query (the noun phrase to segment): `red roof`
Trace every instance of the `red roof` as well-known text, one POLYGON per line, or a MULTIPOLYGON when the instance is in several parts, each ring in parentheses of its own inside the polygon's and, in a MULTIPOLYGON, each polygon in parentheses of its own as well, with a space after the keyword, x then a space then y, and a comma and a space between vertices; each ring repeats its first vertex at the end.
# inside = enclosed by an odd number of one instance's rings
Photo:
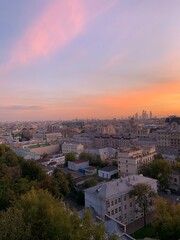
POLYGON ((72 161, 77 164, 88 162, 84 160, 74 160, 76 161, 72 161))

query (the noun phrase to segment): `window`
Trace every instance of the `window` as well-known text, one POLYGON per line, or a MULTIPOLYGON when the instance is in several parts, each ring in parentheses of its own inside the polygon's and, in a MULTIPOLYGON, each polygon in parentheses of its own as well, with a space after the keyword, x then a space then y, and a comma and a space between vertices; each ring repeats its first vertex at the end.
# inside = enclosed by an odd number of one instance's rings
POLYGON ((111 215, 114 215, 114 210, 112 210, 111 213, 111 215))
POLYGON ((114 201, 111 201, 111 206, 114 206, 114 201))
POLYGON ((132 207, 132 202, 130 202, 130 207, 132 207))
POLYGON ((118 198, 118 202, 121 202, 121 198, 118 198))
POLYGON ((124 208, 125 210, 127 207, 125 203, 124 208))
POLYGON ((124 196, 124 201, 126 201, 126 196, 124 196))
POLYGON ((115 213, 117 213, 117 207, 115 210, 115 213))
POLYGON ((115 201, 115 204, 117 204, 117 198, 115 201))
POLYGON ((121 207, 119 207, 119 213, 121 211, 121 207))

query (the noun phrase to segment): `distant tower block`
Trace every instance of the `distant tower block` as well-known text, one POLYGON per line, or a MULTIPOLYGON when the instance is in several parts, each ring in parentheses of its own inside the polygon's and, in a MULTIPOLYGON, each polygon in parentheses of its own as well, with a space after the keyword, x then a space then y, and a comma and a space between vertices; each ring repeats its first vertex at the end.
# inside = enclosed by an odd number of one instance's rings
POLYGON ((150 111, 150 113, 149 118, 152 119, 152 111, 150 111))

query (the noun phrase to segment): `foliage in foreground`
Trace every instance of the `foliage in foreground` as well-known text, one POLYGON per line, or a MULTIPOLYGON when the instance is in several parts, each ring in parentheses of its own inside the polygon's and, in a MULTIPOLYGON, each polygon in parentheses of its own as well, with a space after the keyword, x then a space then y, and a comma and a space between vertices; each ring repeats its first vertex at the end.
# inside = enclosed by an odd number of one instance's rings
POLYGON ((144 226, 146 226, 146 217, 148 210, 152 207, 154 200, 154 199, 156 196, 156 194, 152 188, 147 184, 143 183, 139 183, 139 184, 133 186, 133 188, 130 193, 130 196, 134 196, 135 197, 135 201, 138 206, 140 211, 143 212, 144 218, 144 226))
POLYGON ((157 199, 155 206, 156 206, 156 220, 154 224, 154 227, 157 233, 160 240, 167 240, 171 239, 172 240, 178 240, 180 236, 180 204, 173 204, 165 200, 160 198, 161 199, 157 199))
POLYGON ((47 175, 45 171, 40 164, 39 164, 34 160, 25 160, 21 157, 18 157, 11 149, 4 145, 0 145, 0 210, 5 210, 10 206, 12 202, 19 198, 20 195, 28 192, 31 188, 38 189, 46 189, 50 192, 56 197, 61 198, 69 193, 71 185, 71 180, 69 175, 66 175, 57 170, 53 172, 53 176, 47 175))
POLYGON ((93 224, 92 217, 90 212, 86 211, 84 215, 83 219, 80 219, 77 212, 69 210, 62 201, 53 197, 51 194, 46 191, 40 190, 36 190, 32 189, 32 190, 25 194, 21 196, 19 200, 11 207, 5 212, 1 212, 0 219, 0 239, 5 240, 45 240, 49 239, 50 240, 66 240, 64 239, 71 240, 89 240, 87 239, 103 240, 105 235, 105 229, 103 224, 101 223, 98 225, 93 224))

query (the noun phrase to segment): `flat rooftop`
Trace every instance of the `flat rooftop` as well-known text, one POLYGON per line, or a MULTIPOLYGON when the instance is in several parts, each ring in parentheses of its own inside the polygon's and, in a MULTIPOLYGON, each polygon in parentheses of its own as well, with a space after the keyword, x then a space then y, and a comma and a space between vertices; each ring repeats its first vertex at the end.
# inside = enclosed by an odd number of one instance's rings
POLYGON ((106 167, 105 167, 101 169, 99 169, 99 170, 107 172, 112 172, 110 171, 118 170, 118 167, 116 166, 108 166, 106 167))

